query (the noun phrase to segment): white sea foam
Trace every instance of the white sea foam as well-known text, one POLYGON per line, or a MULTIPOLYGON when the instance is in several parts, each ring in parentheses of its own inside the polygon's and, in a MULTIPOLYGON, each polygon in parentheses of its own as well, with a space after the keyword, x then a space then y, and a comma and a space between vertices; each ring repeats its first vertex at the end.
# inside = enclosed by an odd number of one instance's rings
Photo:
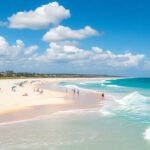
POLYGON ((98 111, 95 109, 71 109, 73 110, 68 110, 60 111, 47 115, 42 115, 32 118, 19 120, 15 121, 2 122, 1 121, 0 126, 3 126, 17 124, 29 122, 42 120, 49 119, 49 118, 58 116, 58 117, 62 115, 64 116, 69 115, 86 115, 88 113, 94 113, 98 111))
POLYGON ((115 84, 111 84, 110 85, 111 81, 105 81, 107 82, 103 82, 99 84, 104 87, 105 86, 106 87, 119 88, 126 88, 124 86, 114 85, 115 84), (109 84, 108 85, 108 83, 109 83, 109 84))
POLYGON ((128 95, 117 101, 119 103, 122 105, 127 106, 134 104, 140 104, 146 102, 148 100, 150 100, 150 98, 142 95, 138 92, 136 92, 138 91, 134 92, 128 95))
POLYGON ((81 85, 87 85, 89 83, 81 82, 83 83, 78 83, 81 85))
POLYGON ((145 131, 143 135, 144 135, 144 139, 148 140, 150 143, 150 127, 148 127, 145 131))
POLYGON ((114 84, 110 85, 104 85, 108 87, 118 88, 122 88, 124 86, 112 85, 114 84))
POLYGON ((134 92, 126 96, 119 100, 116 100, 116 102, 120 105, 120 109, 133 113, 137 115, 140 115, 141 117, 146 116, 150 116, 150 112, 149 114, 150 108, 150 97, 147 97, 142 95, 138 92, 134 92))
POLYGON ((111 83, 111 81, 109 80, 101 80, 100 83, 102 84, 111 83))
POLYGON ((99 84, 102 86, 105 86, 105 84, 103 83, 99 84))
POLYGON ((114 114, 107 109, 103 108, 102 109, 101 107, 100 112, 103 116, 108 116, 106 117, 110 116, 113 116, 114 114))
POLYGON ((53 114, 54 115, 58 115, 71 114, 80 114, 85 112, 85 110, 83 109, 73 109, 73 110, 59 111, 53 114))
MULTIPOLYGON (((113 107, 115 108, 113 112, 115 112, 116 109, 116 113, 121 110, 121 111, 133 113, 141 117, 146 116, 150 117, 150 97, 145 97, 147 96, 141 95, 138 91, 134 91, 136 92, 131 93, 126 96, 122 98, 118 98, 113 95, 115 94, 109 95, 107 93, 107 98, 110 99, 112 100, 110 101, 115 101, 116 105, 116 106, 111 106, 111 105, 106 109, 101 109, 101 111, 104 116, 111 115, 111 113, 112 112, 108 111, 114 109, 111 107, 113 107)), ((72 88, 78 89, 89 92, 95 92, 97 93, 99 91, 89 89, 85 89, 73 84, 72 84, 64 86, 71 89, 72 88)), ((104 80, 102 80, 100 84, 106 86, 117 88, 120 88, 120 86, 116 85, 112 85, 110 84, 108 85, 104 83, 110 83, 110 81, 104 80)))
POLYGON ((61 115, 81 115, 89 113, 93 113, 97 112, 97 109, 73 109, 71 110, 59 111, 51 115, 55 116, 58 115, 58 116, 61 115))
POLYGON ((39 116, 29 119, 25 119, 14 121, 2 122, 1 121, 0 126, 10 125, 22 123, 29 122, 33 121, 46 119, 50 117, 50 115, 41 115, 43 116, 39 116))
POLYGON ((69 85, 65 85, 64 87, 72 89, 74 88, 79 89, 80 87, 76 85, 72 84, 67 84, 69 85))
POLYGON ((111 81, 106 79, 104 80, 99 80, 87 81, 81 82, 77 82, 78 84, 82 85, 95 84, 93 83, 98 84, 102 84, 111 83, 111 81))

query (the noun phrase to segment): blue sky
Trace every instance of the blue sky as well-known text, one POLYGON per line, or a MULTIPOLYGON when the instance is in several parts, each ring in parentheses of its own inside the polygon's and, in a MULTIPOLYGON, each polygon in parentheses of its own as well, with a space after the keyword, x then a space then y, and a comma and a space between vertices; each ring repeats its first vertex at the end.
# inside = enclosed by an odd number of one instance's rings
POLYGON ((60 0, 56 1, 44 0, 41 1, 37 0, 28 1, 24 0, 6 0, 0 2, 0 71, 8 70, 36 72, 49 72, 72 73, 86 73, 105 74, 137 76, 150 76, 150 47, 149 43, 150 39, 150 12, 149 8, 150 4, 149 0, 128 0, 124 1, 116 0, 91 0, 93 1, 77 0, 73 1, 67 0, 60 0), (17 45, 16 40, 20 40, 17 45), (39 13, 35 10, 40 9, 39 13), (46 5, 46 9, 42 7, 46 5), (20 16, 18 12, 22 13, 20 16))

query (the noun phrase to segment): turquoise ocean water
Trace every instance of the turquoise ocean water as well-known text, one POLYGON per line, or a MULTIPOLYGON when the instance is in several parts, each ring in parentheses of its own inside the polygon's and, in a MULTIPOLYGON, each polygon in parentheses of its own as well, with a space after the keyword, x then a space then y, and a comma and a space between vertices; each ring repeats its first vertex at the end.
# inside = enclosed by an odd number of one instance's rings
POLYGON ((120 79, 106 80, 99 81, 99 80, 67 82, 65 81, 59 83, 59 86, 69 89, 76 88, 80 90, 91 90, 97 92, 105 92, 106 95, 108 95, 109 99, 104 101, 103 105, 101 107, 93 109, 78 109, 74 110, 62 111, 56 113, 48 116, 44 116, 40 119, 11 124, 0 126, 0 149, 13 150, 27 149, 38 150, 149 150, 150 148, 150 78, 128 78, 124 79, 120 79))

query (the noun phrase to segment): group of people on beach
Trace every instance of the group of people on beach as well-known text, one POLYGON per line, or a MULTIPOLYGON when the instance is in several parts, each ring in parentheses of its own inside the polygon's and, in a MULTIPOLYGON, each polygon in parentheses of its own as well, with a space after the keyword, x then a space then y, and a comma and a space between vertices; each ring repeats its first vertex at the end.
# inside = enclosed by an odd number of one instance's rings
MULTIPOLYGON (((24 82, 17 83, 11 87, 11 90, 14 92, 16 92, 16 89, 18 85, 20 87, 24 87, 25 84, 29 82, 27 81, 22 81, 24 82), (16 85, 17 85, 17 86, 16 86, 16 85)), ((44 93, 43 89, 38 88, 34 88, 33 91, 34 92, 38 92, 36 93, 43 94, 44 93)), ((28 96, 28 93, 25 93, 21 96, 28 96)), ((31 81, 30 84, 31 84, 36 81, 31 81)), ((1 90, 1 89, 0 88, 0 90, 1 90)))
MULTIPOLYGON (((71 89, 71 90, 73 93, 73 95, 77 94, 79 97, 80 92, 79 89, 71 89)), ((68 93, 68 89, 66 89, 66 93, 68 93)))
POLYGON ((80 91, 79 93, 79 89, 72 89, 74 96, 76 93, 79 97, 80 91))
POLYGON ((44 92, 43 89, 38 88, 34 88, 34 90, 32 91, 37 92, 40 94, 42 94, 44 92))
MULTIPOLYGON (((38 88, 34 88, 33 91, 34 92, 38 92, 36 93, 43 94, 44 93, 43 89, 38 88)), ((21 96, 28 96, 28 93, 25 93, 21 96)))
MULTIPOLYGON (((73 93, 73 95, 77 94, 79 97, 80 93, 79 89, 71 89, 73 93)), ((105 94, 103 93, 101 93, 101 98, 104 99, 105 98, 105 94)), ((66 89, 66 93, 68 93, 68 89, 66 89)))

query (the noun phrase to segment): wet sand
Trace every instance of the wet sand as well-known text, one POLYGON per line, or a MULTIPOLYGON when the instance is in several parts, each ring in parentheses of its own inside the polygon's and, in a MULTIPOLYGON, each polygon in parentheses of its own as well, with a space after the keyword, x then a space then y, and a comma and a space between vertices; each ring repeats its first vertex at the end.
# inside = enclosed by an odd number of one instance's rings
POLYGON ((66 94, 64 101, 65 99, 66 103, 60 104, 39 105, 35 106, 25 107, 24 109, 20 109, 15 111, 4 113, 0 115, 0 125, 4 125, 14 123, 21 121, 25 121, 35 119, 37 119, 41 117, 48 116, 54 113, 61 111, 71 110, 82 109, 88 109, 99 108, 101 104, 102 106, 103 101, 100 94, 98 94, 90 92, 81 92, 80 95, 75 94, 75 95, 71 92, 66 94))

